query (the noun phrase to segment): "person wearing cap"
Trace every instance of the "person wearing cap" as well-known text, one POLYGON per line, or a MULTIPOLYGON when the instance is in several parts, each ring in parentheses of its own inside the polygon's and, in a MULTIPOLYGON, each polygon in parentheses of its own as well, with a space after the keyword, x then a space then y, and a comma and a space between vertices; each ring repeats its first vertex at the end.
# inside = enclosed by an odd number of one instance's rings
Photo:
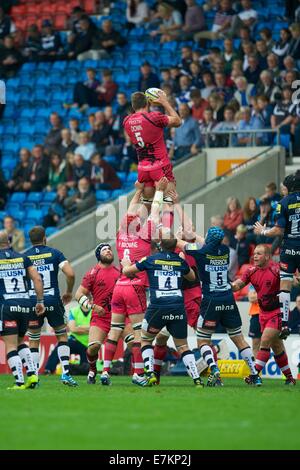
POLYGON ((261 385, 261 380, 256 371, 254 361, 253 353, 251 348, 245 340, 241 330, 242 323, 239 311, 234 298, 230 282, 228 277, 229 263, 229 247, 222 243, 225 233, 220 227, 210 227, 207 233, 205 240, 202 239, 202 243, 187 243, 180 240, 177 245, 187 254, 195 258, 200 279, 202 283, 202 292, 203 294, 197 326, 197 343, 201 354, 211 371, 207 383, 208 386, 220 385, 220 372, 214 358, 214 354, 211 345, 211 338, 217 327, 220 324, 225 328, 230 338, 238 349, 240 356, 247 364, 251 371, 250 375, 252 383, 256 385, 261 385))
POLYGON ((62 58, 63 50, 62 42, 60 36, 58 32, 54 31, 52 23, 49 19, 45 19, 42 21, 41 40, 41 49, 38 54, 39 60, 47 60, 54 61, 60 58, 62 58))
POLYGON ((76 293, 75 297, 81 307, 92 310, 87 349, 86 355, 90 367, 87 379, 87 384, 95 384, 97 371, 96 365, 100 348, 107 336, 110 330, 111 320, 111 300, 116 281, 119 277, 119 270, 114 264, 114 256, 110 244, 106 243, 100 243, 95 250, 95 255, 98 263, 86 272, 76 293))

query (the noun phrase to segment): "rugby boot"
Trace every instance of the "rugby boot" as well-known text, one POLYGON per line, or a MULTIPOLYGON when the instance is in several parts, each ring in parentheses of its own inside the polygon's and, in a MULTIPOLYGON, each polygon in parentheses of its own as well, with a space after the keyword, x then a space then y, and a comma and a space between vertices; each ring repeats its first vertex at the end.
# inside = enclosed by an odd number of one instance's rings
POLYGON ((285 381, 285 385, 288 386, 294 386, 296 385, 296 381, 291 375, 289 378, 288 376, 286 380, 285 381))
POLYGON ((217 379, 214 385, 216 387, 223 387, 224 385, 223 381, 222 381, 221 377, 217 379))
POLYGON ((26 390, 25 384, 23 384, 19 385, 15 384, 11 387, 7 387, 7 390, 26 390))
POLYGON ((107 371, 106 371, 102 372, 102 373, 100 377, 100 381, 103 386, 110 386, 112 383, 109 375, 107 371))
POLYGON ((157 378, 154 372, 148 372, 147 375, 147 381, 149 386, 156 385, 157 381, 157 378))
POLYGON ((39 386, 39 380, 37 375, 33 374, 34 375, 28 376, 25 385, 26 390, 27 389, 33 389, 39 386))
POLYGON ((202 381, 200 377, 196 379, 194 379, 194 384, 196 387, 197 388, 203 388, 205 385, 203 381, 202 381))
POLYGON ((209 375, 208 378, 207 382, 207 386, 210 387, 214 386, 216 382, 220 379, 220 372, 217 366, 216 365, 212 365, 210 369, 211 370, 209 375))
POLYGON ((74 380, 70 374, 62 374, 60 379, 62 383, 71 387, 75 387, 78 386, 78 383, 74 380))
POLYGON ((89 371, 87 378, 87 384, 94 385, 96 384, 96 375, 93 371, 89 371))
POLYGON ((159 385, 160 383, 160 372, 154 371, 154 374, 157 380, 156 379, 156 383, 153 384, 155 385, 159 385))
POLYGON ((260 386, 262 386, 262 380, 259 374, 255 374, 257 375, 250 375, 244 378, 245 383, 249 385, 260 386))
POLYGON ((146 375, 139 375, 136 373, 134 373, 132 377, 132 384, 144 387, 149 385, 148 379, 146 375))

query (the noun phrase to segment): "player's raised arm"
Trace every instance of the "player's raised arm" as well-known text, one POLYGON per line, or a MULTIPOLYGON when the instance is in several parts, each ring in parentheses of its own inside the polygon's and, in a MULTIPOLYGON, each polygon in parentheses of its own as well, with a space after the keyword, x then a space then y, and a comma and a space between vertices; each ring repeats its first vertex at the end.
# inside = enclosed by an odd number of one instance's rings
POLYGON ((156 190, 152 204, 151 209, 151 218, 154 224, 157 225, 160 223, 160 213, 163 202, 164 192, 166 189, 168 185, 168 180, 166 177, 162 177, 156 184, 156 190))
POLYGON ((136 264, 131 264, 131 263, 128 259, 124 258, 121 262, 122 268, 122 273, 129 278, 133 278, 137 273, 141 271, 141 270, 137 268, 136 264))
POLYGON ((135 185, 136 191, 130 202, 127 213, 129 215, 136 215, 138 211, 140 199, 143 192, 144 186, 144 184, 137 181, 136 181, 135 185))
POLYGON ((43 314, 45 310, 44 303, 44 292, 42 279, 40 275, 34 266, 30 266, 27 268, 27 272, 29 276, 33 283, 34 288, 37 298, 36 305, 35 310, 36 308, 36 313, 37 315, 41 315, 43 314))
POLYGON ((75 281, 75 274, 73 269, 70 263, 66 260, 67 261, 64 261, 61 267, 61 269, 66 278, 66 282, 67 286, 65 294, 62 295, 62 300, 64 304, 67 304, 71 302, 73 294, 73 290, 75 281))
POLYGON ((155 99, 155 103, 161 105, 164 109, 169 118, 169 122, 167 127, 178 127, 181 125, 182 121, 179 115, 169 102, 167 96, 162 92, 158 93, 158 98, 155 99))
POLYGON ((183 276, 186 280, 190 281, 190 282, 195 280, 196 278, 196 276, 194 270, 190 268, 189 272, 183 276))
POLYGON ((258 222, 257 221, 254 225, 254 233, 257 235, 261 235, 269 237, 272 237, 283 236, 284 232, 284 229, 278 226, 277 225, 269 229, 262 225, 258 222))

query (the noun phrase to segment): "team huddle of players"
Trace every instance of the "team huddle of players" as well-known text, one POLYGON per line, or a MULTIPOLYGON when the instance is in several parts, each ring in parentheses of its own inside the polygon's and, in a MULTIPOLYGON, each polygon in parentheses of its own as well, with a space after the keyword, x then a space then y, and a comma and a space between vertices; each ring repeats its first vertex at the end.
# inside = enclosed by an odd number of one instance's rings
MULTIPOLYGON (((300 174, 291 175, 283 181, 289 193, 279 204, 277 224, 270 230, 256 223, 255 232, 270 236, 284 235, 279 265, 271 261, 271 254, 267 246, 257 245, 254 254, 254 266, 232 284, 228 282, 229 248, 223 243, 224 233, 220 227, 211 227, 204 238, 194 232, 192 223, 181 208, 175 188, 175 182, 163 135, 164 127, 180 127, 181 119, 162 93, 155 102, 164 108, 165 114, 150 111, 145 94, 138 92, 132 95, 133 114, 124 119, 124 127, 137 149, 139 161, 136 190, 117 233, 116 246, 120 266, 115 265, 110 243, 100 243, 94 251, 98 262, 83 278, 75 296, 83 311, 92 309, 87 356, 89 365, 88 384, 96 384, 96 364, 101 346, 104 342, 104 367, 100 377, 102 385, 111 385, 110 368, 120 336, 131 349, 133 360, 132 384, 145 387, 159 384, 161 366, 166 353, 167 337, 171 336, 185 366, 196 387, 201 388, 205 385, 200 377, 194 355, 189 348, 187 338, 187 326, 194 328, 200 353, 210 371, 207 381, 208 386, 223 386, 215 352, 211 339, 219 323, 224 327, 250 369, 250 375, 244 379, 248 385, 262 386, 260 372, 268 361, 271 349, 288 385, 295 385, 288 362, 283 341, 289 335, 288 322, 291 286, 294 274, 300 265, 300 174), (257 293, 260 310, 259 319, 262 335, 260 348, 255 358, 241 331, 242 321, 232 293, 248 284, 252 284, 257 293), (174 211, 178 212, 182 228, 175 236, 172 231, 174 211), (150 300, 147 307, 146 293, 149 288, 150 300)), ((62 367, 61 381, 70 386, 78 386, 69 371, 69 350, 63 306, 72 300, 75 277, 72 267, 61 252, 47 246, 43 227, 32 227, 29 234, 32 246, 24 255, 11 250, 6 232, 0 232, 0 296, 1 316, 0 331, 5 344, 8 364, 15 378, 14 390, 34 388, 38 382, 40 333, 45 316, 55 333, 58 341, 57 353, 62 367), (64 273, 67 283, 66 292, 61 298, 58 285, 59 268, 64 273), (23 340, 27 330, 29 337, 29 348, 23 340), (27 374, 26 383, 23 374, 23 364, 27 374)))

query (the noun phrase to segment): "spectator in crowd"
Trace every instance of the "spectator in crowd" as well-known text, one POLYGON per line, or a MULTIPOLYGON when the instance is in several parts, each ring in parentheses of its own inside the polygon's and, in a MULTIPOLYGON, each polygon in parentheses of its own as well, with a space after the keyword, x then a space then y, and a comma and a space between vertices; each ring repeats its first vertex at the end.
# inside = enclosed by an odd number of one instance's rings
POLYGON ((79 121, 77 118, 71 118, 69 121, 69 129, 71 133, 71 140, 78 144, 79 142, 79 136, 80 132, 79 121))
POLYGON ((38 56, 40 60, 51 61, 55 61, 64 58, 62 41, 61 40, 59 32, 54 31, 52 23, 49 19, 42 20, 41 41, 41 47, 39 53, 38 51, 38 56))
POLYGON ((15 227, 15 219, 11 216, 5 216, 3 220, 3 225, 6 232, 8 236, 9 242, 13 250, 17 251, 18 252, 23 251, 25 247, 25 239, 23 230, 17 229, 15 227))
POLYGON ((238 32, 239 32, 240 28, 245 26, 252 31, 257 21, 258 15, 257 11, 252 8, 251 0, 241 0, 242 10, 238 14, 234 16, 231 27, 228 34, 233 37, 237 36, 238 32))
POLYGON ((0 6, 0 42, 7 36, 11 34, 15 33, 16 29, 15 25, 11 19, 10 15, 6 15, 4 10, 2 6, 0 6))
POLYGON ((284 79, 287 73, 290 72, 294 72, 298 73, 298 70, 296 66, 296 63, 292 56, 285 56, 283 60, 284 69, 281 72, 279 77, 277 77, 277 84, 281 86, 282 87, 283 82, 284 84, 284 79))
POLYGON ((269 52, 271 52, 274 45, 274 41, 272 37, 272 31, 268 28, 262 28, 259 32, 260 38, 265 42, 269 52))
POLYGON ((249 106, 250 104, 250 97, 254 95, 255 91, 255 89, 254 84, 250 83, 248 85, 248 82, 246 78, 242 76, 236 78, 235 83, 237 89, 234 94, 234 99, 238 102, 240 106, 249 106))
POLYGON ((140 71, 141 73, 138 84, 138 90, 144 92, 149 88, 154 87, 159 88, 160 84, 159 78, 157 74, 153 72, 151 66, 149 62, 145 61, 141 66, 140 71))
POLYGON ((300 296, 299 294, 296 298, 296 304, 294 309, 290 312, 288 324, 290 331, 291 334, 300 334, 300 296))
POLYGON ((265 41, 261 39, 258 39, 256 42, 257 57, 259 62, 259 65, 261 69, 262 70, 267 68, 267 57, 269 53, 269 51, 267 45, 265 41))
POLYGON ((96 60, 100 59, 104 57, 108 57, 114 50, 118 46, 122 46, 126 44, 126 40, 122 37, 120 33, 113 28, 112 20, 107 19, 102 22, 101 29, 94 37, 92 43, 92 55, 82 57, 82 60, 89 58, 96 60))
POLYGON ((23 61, 22 53, 15 47, 13 38, 10 34, 4 37, 3 43, 3 47, 0 48, 0 77, 6 79, 12 78, 16 75, 23 61))
POLYGON ((205 21, 203 9, 200 5, 197 5, 195 0, 185 0, 187 7, 184 18, 184 23, 180 31, 175 29, 174 33, 174 38, 182 40, 189 40, 193 39, 194 34, 204 30, 205 28, 205 21))
POLYGON ((92 23, 88 16, 82 15, 79 21, 79 27, 69 36, 68 41, 69 45, 68 58, 71 59, 79 58, 80 55, 81 60, 85 60, 84 53, 92 48, 93 43, 93 39, 96 33, 95 31, 95 27, 92 23))
POLYGON ((23 186, 26 181, 29 181, 30 176, 31 160, 30 162, 31 154, 29 150, 25 148, 21 148, 20 153, 20 161, 16 167, 13 172, 12 177, 7 184, 8 189, 12 192, 19 191, 23 191, 23 186))
POLYGON ((161 24, 159 25, 158 29, 151 31, 150 35, 153 37, 160 36, 160 42, 162 43, 174 40, 177 36, 182 27, 182 16, 180 12, 167 3, 163 1, 158 7, 158 16, 161 20, 161 24))
POLYGON ((3 210, 5 206, 7 198, 8 188, 7 184, 4 177, 2 169, 0 167, 0 210, 3 210))
POLYGON ((290 125, 293 119, 289 111, 291 106, 292 92, 291 88, 286 85, 282 87, 282 92, 275 96, 276 100, 276 103, 273 110, 271 117, 271 125, 272 129, 276 129, 281 128, 281 133, 286 134, 290 133, 290 125))
POLYGON ((72 218, 96 206, 96 199, 94 191, 92 190, 89 178, 84 177, 79 180, 78 185, 78 189, 74 195, 70 196, 64 201, 64 205, 66 209, 66 219, 72 218))
POLYGON ((216 72, 214 76, 216 86, 213 93, 214 95, 215 93, 218 95, 222 98, 224 103, 227 104, 232 98, 233 92, 232 94, 232 89, 226 85, 227 78, 224 72, 216 72))
POLYGON ((238 199, 234 197, 229 197, 226 202, 227 203, 227 207, 226 211, 224 215, 224 229, 225 233, 229 236, 230 240, 232 240, 235 234, 238 225, 242 224, 243 220, 243 213, 240 203, 238 199))
POLYGON ((198 88, 191 90, 190 96, 191 104, 192 104, 191 109, 192 117, 196 120, 200 121, 203 120, 203 114, 205 110, 208 106, 208 101, 203 99, 201 95, 201 91, 198 88))
POLYGON ((95 120, 92 126, 93 126, 90 132, 89 131, 91 141, 95 146, 97 150, 103 153, 105 151, 105 147, 110 144, 111 127, 106 121, 105 115, 103 111, 98 111, 95 116, 95 120))
MULTIPOLYGON (((237 128, 238 131, 251 131, 258 130, 263 128, 263 124, 260 118, 255 115, 251 116, 251 111, 249 107, 243 106, 240 109, 241 119, 238 121, 237 128)), ((237 144, 240 146, 250 146, 254 144, 257 145, 262 145, 264 137, 262 133, 248 133, 242 132, 237 134, 237 144)))
POLYGON ((68 152, 74 152, 74 151, 77 146, 77 145, 72 139, 71 132, 69 129, 65 128, 61 130, 61 143, 59 147, 58 148, 58 152, 62 158, 64 161, 68 152))
POLYGON ((105 69, 102 73, 102 80, 100 85, 98 86, 96 90, 98 94, 98 106, 101 106, 110 105, 115 97, 117 92, 118 87, 113 78, 111 70, 107 69, 105 69))
POLYGON ((41 52, 41 35, 38 28, 36 24, 33 24, 28 27, 27 36, 25 40, 22 48, 22 52, 27 61, 36 61, 40 52, 41 52))
MULTIPOLYGON (((258 220, 261 224, 266 226, 266 228, 272 228, 275 224, 275 212, 272 208, 271 201, 267 198, 265 198, 260 200, 260 213, 258 217, 258 220)), ((256 244, 271 244, 273 243, 273 239, 269 237, 267 237, 263 235, 258 235, 256 238, 256 244)))
POLYGON ((82 155, 82 156, 85 161, 89 161, 92 155, 96 150, 96 146, 95 143, 90 141, 90 138, 88 132, 81 132, 79 136, 79 145, 75 150, 75 154, 79 154, 82 155))
POLYGON ((265 193, 259 198, 263 200, 266 199, 268 199, 269 200, 273 209, 275 210, 277 206, 277 203, 281 200, 281 196, 280 194, 277 190, 277 186, 275 182, 269 182, 265 187, 265 193))
POLYGON ((193 52, 191 47, 189 46, 185 46, 181 48, 181 60, 178 66, 179 66, 181 73, 186 74, 188 74, 190 70, 190 66, 193 61, 192 52, 193 52))
POLYGON ((182 75, 180 78, 179 82, 180 88, 179 92, 176 98, 175 98, 178 105, 180 105, 180 103, 188 103, 190 100, 190 94, 192 90, 192 86, 191 79, 188 75, 182 75))
POLYGON ((141 26, 149 19, 150 13, 148 4, 145 1, 141 0, 127 0, 126 17, 128 24, 129 29, 131 29, 138 26, 141 26))
POLYGON ((90 176, 90 161, 85 161, 82 155, 80 154, 76 154, 75 152, 73 163, 72 181, 76 186, 77 184, 81 178, 89 178, 90 176))
POLYGON ((48 214, 44 217, 43 221, 43 225, 45 228, 50 226, 51 227, 55 227, 60 224, 63 220, 65 212, 64 202, 68 196, 68 190, 67 185, 63 184, 59 184, 56 189, 56 197, 52 203, 48 211, 48 214))
POLYGON ((237 52, 235 50, 233 44, 233 40, 230 38, 226 38, 224 41, 224 50, 222 54, 222 56, 224 60, 224 73, 228 74, 230 73, 232 69, 233 61, 238 58, 237 52))
POLYGON ((126 94, 123 92, 119 92, 117 95, 117 105, 115 110, 114 117, 112 125, 112 131, 114 138, 118 138, 122 130, 122 124, 125 117, 125 116, 129 114, 131 110, 131 105, 128 100, 126 94))
POLYGON ((194 61, 190 64, 190 69, 189 74, 191 78, 191 83, 192 87, 199 89, 203 88, 203 84, 201 67, 199 63, 194 61))
POLYGON ((247 79, 248 83, 253 84, 255 85, 258 81, 262 70, 261 69, 258 58, 255 54, 251 54, 248 58, 248 66, 246 70, 245 71, 245 78, 247 79))
POLYGON ((228 246, 229 250, 229 258, 228 277, 230 282, 234 282, 236 274, 237 273, 239 268, 238 257, 236 250, 231 246, 230 245, 230 238, 226 235, 225 235, 222 242, 224 245, 228 246))
POLYGON ((215 147, 216 146, 217 138, 216 134, 210 132, 215 129, 217 123, 213 116, 213 109, 209 107, 207 107, 204 112, 203 115, 203 119, 199 124, 199 128, 201 139, 201 146, 215 147))
POLYGON ((91 158, 91 182, 96 190, 100 189, 111 190, 118 189, 121 187, 121 183, 114 169, 110 164, 103 160, 101 154, 98 152, 93 154, 91 158))
MULTIPOLYGON (((224 120, 216 125, 214 129, 215 132, 219 131, 221 132, 228 131, 232 131, 236 130, 236 123, 234 119, 234 111, 232 107, 230 106, 226 106, 224 110, 224 120)), ((229 145, 230 139, 229 134, 221 134, 216 136, 217 142, 217 146, 224 147, 228 147, 229 145)))
POLYGON ((77 82, 75 85, 73 95, 73 104, 64 104, 64 108, 78 107, 81 112, 89 106, 94 107, 99 106, 98 96, 97 89, 100 85, 100 81, 96 77, 96 73, 95 69, 90 67, 86 69, 86 73, 87 79, 83 82, 77 82))
MULTIPOLYGON (((70 350, 70 354, 75 354, 80 356, 80 365, 87 364, 87 358, 86 353, 89 340, 89 330, 92 310, 87 310, 82 306, 78 304, 70 310, 69 316, 68 327, 69 334, 67 343, 70 350)), ((50 374, 55 372, 56 368, 60 361, 59 360, 57 349, 58 349, 58 344, 49 356, 45 365, 45 374, 50 374)))
POLYGON ((38 144, 34 146, 32 150, 32 154, 33 160, 30 166, 29 174, 29 178, 24 182, 22 186, 22 190, 27 192, 32 191, 38 192, 43 190, 46 186, 48 182, 48 163, 47 159, 44 154, 44 150, 43 146, 38 144))
POLYGON ((273 53, 269 53, 267 57, 267 70, 270 74, 271 73, 272 78, 274 81, 275 83, 280 77, 281 71, 279 65, 279 59, 277 55, 273 53))
POLYGON ((300 18, 298 22, 299 23, 293 23, 290 27, 292 38, 290 42, 289 47, 287 51, 287 55, 289 55, 294 59, 297 61, 298 68, 299 68, 300 54, 300 18))
POLYGON ((44 148, 46 153, 49 154, 58 150, 61 144, 61 132, 63 127, 61 119, 58 113, 54 112, 50 114, 50 123, 52 127, 50 129, 45 138, 44 143, 44 148))
POLYGON ((133 146, 129 137, 125 132, 124 135, 124 141, 121 149, 121 153, 120 158, 121 158, 119 166, 119 170, 128 173, 132 166, 135 165, 137 170, 137 163, 138 163, 136 150, 134 146, 133 146))
POLYGON ((258 221, 259 209, 257 205, 256 200, 254 197, 249 197, 245 202, 243 209, 243 222, 247 229, 248 233, 248 239, 251 234, 251 240, 254 240, 255 235, 253 233, 253 225, 258 221))
MULTIPOLYGON (((71 35, 73 35, 73 40, 75 34, 81 32, 80 21, 81 19, 86 17, 87 16, 85 10, 79 6, 75 6, 72 11, 71 16, 69 23, 69 28, 72 32, 71 35)), ((95 25, 92 21, 91 23, 91 27, 95 29, 96 29, 95 25)))
POLYGON ((232 21, 236 14, 236 10, 232 9, 231 0, 221 0, 217 11, 215 15, 213 26, 211 31, 204 31, 194 34, 194 40, 198 41, 202 39, 208 39, 212 40, 219 39, 224 39, 230 31, 232 21))
POLYGON ((223 95, 219 95, 215 90, 209 97, 208 101, 209 103, 209 107, 212 109, 213 113, 213 119, 217 122, 223 121, 224 117, 224 111, 225 107, 223 95))
POLYGON ((182 119, 182 125, 175 129, 175 135, 174 137, 173 146, 170 151, 170 157, 176 159, 177 159, 190 154, 195 155, 199 152, 201 145, 201 138, 197 121, 191 116, 191 112, 189 107, 186 103, 182 103, 179 107, 179 114, 182 119))
POLYGON ((282 28, 280 31, 280 37, 278 41, 275 44, 272 49, 272 52, 278 56, 281 60, 281 64, 282 62, 282 58, 287 55, 287 53, 289 49, 292 36, 290 30, 287 28, 282 28))
POLYGON ((260 115, 263 123, 263 127, 266 128, 270 128, 271 126, 271 114, 272 116, 273 107, 270 103, 270 102, 267 96, 263 95, 258 95, 257 98, 257 104, 260 115))
POLYGON ((260 80, 258 84, 257 85, 257 94, 260 95, 265 95, 269 99, 271 103, 275 103, 275 94, 281 92, 279 88, 275 83, 273 79, 272 74, 270 71, 266 70, 260 73, 260 80))
POLYGON ((207 100, 210 95, 213 91, 215 87, 215 85, 213 79, 213 73, 212 75, 211 71, 204 71, 202 77, 204 86, 201 90, 201 95, 203 98, 203 99, 207 100))
POLYGON ((65 183, 66 181, 66 163, 64 159, 63 161, 59 153, 53 153, 51 154, 49 170, 48 183, 47 190, 49 191, 53 191, 57 189, 58 184, 65 183))
POLYGON ((224 228, 224 217, 220 215, 215 215, 210 218, 210 226, 224 228))
POLYGON ((248 238, 246 237, 247 233, 247 228, 244 224, 239 224, 236 229, 236 233, 232 240, 231 244, 232 248, 236 251, 238 259, 238 264, 240 268, 243 264, 249 263, 249 254, 250 244, 248 238))

